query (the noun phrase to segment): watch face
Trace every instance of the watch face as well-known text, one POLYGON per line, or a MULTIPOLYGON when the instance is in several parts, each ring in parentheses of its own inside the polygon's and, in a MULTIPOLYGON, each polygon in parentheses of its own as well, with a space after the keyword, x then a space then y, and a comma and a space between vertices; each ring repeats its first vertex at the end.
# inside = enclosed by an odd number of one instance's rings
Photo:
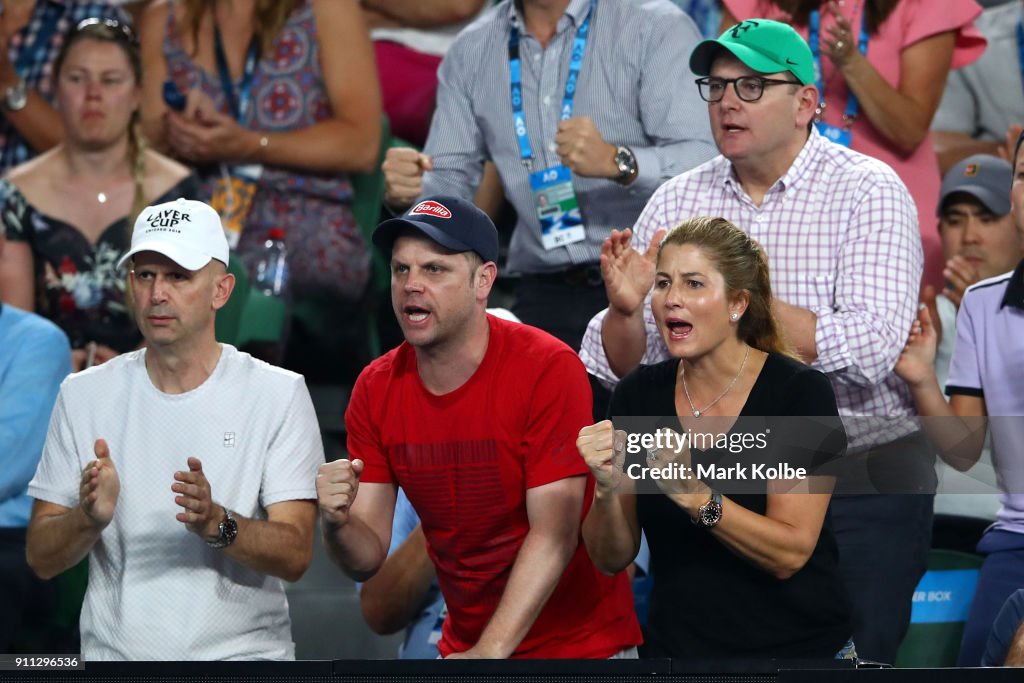
POLYGON ((628 174, 632 172, 632 167, 630 155, 624 150, 619 150, 616 155, 615 160, 620 174, 628 174))
POLYGON ((700 520, 703 525, 707 527, 712 527, 720 520, 722 512, 722 508, 721 504, 714 501, 710 501, 700 508, 700 520))
POLYGON ((27 103, 27 90, 24 81, 20 81, 12 86, 8 87, 4 94, 4 104, 8 111, 18 111, 25 107, 27 103))
POLYGON ((237 535, 237 521, 233 518, 229 517, 221 522, 220 529, 221 540, 227 545, 228 545, 234 541, 237 535))

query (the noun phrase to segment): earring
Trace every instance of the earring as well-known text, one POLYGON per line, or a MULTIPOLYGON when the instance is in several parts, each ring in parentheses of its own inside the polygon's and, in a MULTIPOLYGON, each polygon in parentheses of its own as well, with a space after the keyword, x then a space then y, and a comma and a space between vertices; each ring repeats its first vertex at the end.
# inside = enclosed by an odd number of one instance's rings
POLYGON ((737 313, 733 313, 730 315, 730 319, 735 322, 736 321, 738 320, 739 316, 737 313))

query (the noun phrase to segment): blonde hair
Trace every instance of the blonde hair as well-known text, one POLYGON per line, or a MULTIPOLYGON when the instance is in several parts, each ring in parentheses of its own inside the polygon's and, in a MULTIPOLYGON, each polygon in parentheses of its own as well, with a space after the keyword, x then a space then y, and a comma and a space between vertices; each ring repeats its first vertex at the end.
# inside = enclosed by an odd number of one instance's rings
MULTIPOLYGON (((80 22, 70 30, 63 42, 54 62, 54 75, 58 79, 64 63, 72 47, 83 40, 89 40, 117 45, 124 53, 130 65, 137 87, 142 88, 143 72, 139 44, 131 27, 116 20, 91 18, 80 22)), ((141 119, 140 110, 136 109, 131 116, 128 128, 128 157, 131 163, 131 175, 134 189, 132 203, 128 219, 129 239, 136 218, 147 205, 144 186, 146 171, 146 141, 141 132, 141 119)))
POLYGON ((700 216, 687 219, 667 234, 659 246, 658 253, 659 262, 665 246, 693 245, 700 249, 722 275, 728 297, 733 300, 740 292, 747 292, 749 299, 747 309, 739 320, 737 332, 739 338, 753 348, 770 353, 776 353, 800 360, 793 347, 785 337, 780 325, 771 310, 772 296, 767 256, 760 244, 724 218, 700 216))
MULTIPOLYGON (((303 5, 305 0, 256 0, 255 5, 254 16, 256 27, 255 31, 261 48, 261 55, 269 52, 274 40, 283 28, 289 17, 293 12, 303 5)), ((193 40, 193 50, 198 50, 198 35, 202 17, 208 8, 212 11, 215 0, 184 0, 184 17, 183 24, 191 33, 193 40)))

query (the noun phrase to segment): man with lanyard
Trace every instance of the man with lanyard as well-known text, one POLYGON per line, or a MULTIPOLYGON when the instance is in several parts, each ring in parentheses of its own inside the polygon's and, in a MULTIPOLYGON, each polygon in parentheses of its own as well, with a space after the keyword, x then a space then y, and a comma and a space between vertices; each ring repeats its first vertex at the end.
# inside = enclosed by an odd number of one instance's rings
MULTIPOLYGON (((819 100, 810 48, 790 25, 752 18, 699 45, 690 58, 691 69, 708 77, 698 80, 721 156, 664 184, 654 195, 635 226, 635 235, 614 233, 605 245, 604 274, 611 306, 590 323, 580 354, 589 371, 610 386, 638 365, 655 363, 668 357, 646 298, 654 282, 653 256, 662 230, 694 215, 721 216, 741 227, 762 244, 771 264, 774 314, 803 359, 830 377, 840 412, 846 420, 852 452, 872 465, 909 466, 917 476, 933 476, 931 447, 908 418, 915 413, 907 389, 892 371, 915 312, 923 261, 915 207, 903 183, 886 164, 831 142, 811 126, 819 100)), ((913 591, 924 568, 930 541, 932 494, 833 495, 830 515, 840 550, 840 566, 852 601, 855 645, 861 657, 891 662, 908 624, 913 591)), ((704 387, 693 403, 710 402, 724 387, 704 387)), ((882 474, 882 481, 906 493, 908 483, 882 474)))
POLYGON ((524 322, 545 330, 577 349, 588 319, 606 304, 599 266, 600 245, 611 229, 632 225, 647 199, 663 181, 710 158, 713 153, 708 129, 684 59, 700 37, 691 20, 667 0, 638 3, 627 0, 506 0, 459 35, 440 67, 437 107, 424 155, 407 148, 390 150, 383 166, 387 181, 386 202, 396 211, 412 205, 419 196, 440 193, 472 198, 486 160, 495 162, 504 190, 518 217, 507 256, 507 271, 520 275, 513 312, 524 322))

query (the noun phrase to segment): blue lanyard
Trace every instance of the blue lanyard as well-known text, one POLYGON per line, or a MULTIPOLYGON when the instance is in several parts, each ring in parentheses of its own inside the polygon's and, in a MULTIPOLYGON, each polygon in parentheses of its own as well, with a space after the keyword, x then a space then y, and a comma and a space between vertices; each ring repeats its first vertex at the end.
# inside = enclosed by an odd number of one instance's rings
POLYGON ((1022 82, 1024 82, 1024 25, 1019 18, 1016 27, 1016 32, 1018 51, 1018 61, 1022 82))
POLYGON ((231 76, 223 46, 221 35, 219 27, 215 26, 214 31, 216 57, 220 79, 225 96, 232 115, 236 121, 241 122, 249 107, 251 100, 251 90, 254 73, 259 51, 259 43, 255 34, 250 43, 243 69, 242 77, 237 96, 231 76))
MULTIPOLYGON (((523 109, 522 72, 519 47, 520 43, 520 35, 518 25, 513 23, 510 33, 508 45, 514 130, 517 136, 522 161, 528 169, 532 168, 534 154, 527 134, 526 121, 523 109)), ((576 87, 588 38, 589 24, 597 0, 592 0, 587 16, 579 26, 574 40, 570 64, 560 116, 561 122, 572 117, 576 87)))
MULTIPOLYGON (((822 111, 824 108, 824 89, 821 60, 819 36, 820 32, 820 16, 818 10, 811 10, 809 21, 809 32, 808 41, 813 55, 816 83, 819 93, 822 111)), ((843 118, 849 126, 858 113, 858 102, 854 93, 850 90, 847 97, 847 103, 843 118)), ((858 49, 861 54, 867 56, 869 37, 862 18, 858 49)))

